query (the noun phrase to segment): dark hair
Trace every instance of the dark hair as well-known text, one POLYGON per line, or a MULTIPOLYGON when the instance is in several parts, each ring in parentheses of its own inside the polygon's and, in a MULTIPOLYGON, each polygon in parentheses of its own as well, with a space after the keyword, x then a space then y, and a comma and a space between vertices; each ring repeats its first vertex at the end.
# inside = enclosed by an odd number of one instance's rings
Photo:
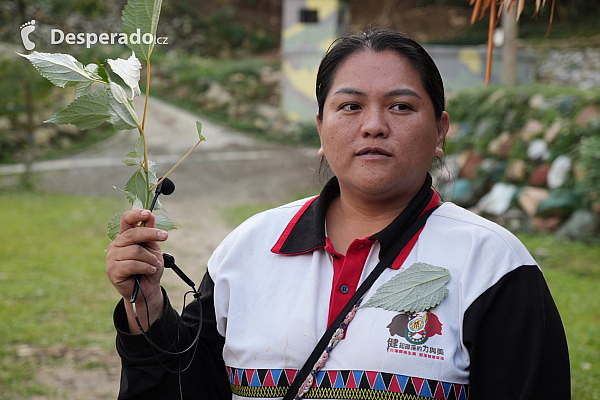
POLYGON ((359 35, 352 35, 339 38, 331 46, 323 58, 319 67, 316 83, 316 92, 319 119, 323 121, 323 110, 326 97, 331 88, 338 65, 352 55, 361 51, 370 50, 377 52, 392 50, 409 61, 419 74, 422 85, 432 101, 436 118, 440 119, 445 108, 445 102, 443 82, 437 66, 421 45, 399 32, 387 29, 377 29, 367 31, 359 35))

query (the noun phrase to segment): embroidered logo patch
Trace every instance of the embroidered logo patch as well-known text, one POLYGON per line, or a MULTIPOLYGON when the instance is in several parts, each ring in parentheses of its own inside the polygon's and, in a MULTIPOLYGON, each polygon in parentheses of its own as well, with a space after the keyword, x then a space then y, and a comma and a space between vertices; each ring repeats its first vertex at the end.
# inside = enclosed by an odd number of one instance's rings
POLYGON ((410 344, 424 344, 430 337, 442 334, 442 324, 434 313, 428 311, 409 314, 399 314, 395 316, 387 327, 389 330, 390 336, 398 335, 404 337, 410 344))
POLYGON ((380 286, 369 300, 359 308, 380 308, 391 311, 408 314, 412 314, 426 311, 436 306, 442 302, 448 294, 448 290, 445 286, 450 279, 450 274, 447 269, 429 264, 418 262, 413 264, 408 268, 398 273, 387 282, 380 286))

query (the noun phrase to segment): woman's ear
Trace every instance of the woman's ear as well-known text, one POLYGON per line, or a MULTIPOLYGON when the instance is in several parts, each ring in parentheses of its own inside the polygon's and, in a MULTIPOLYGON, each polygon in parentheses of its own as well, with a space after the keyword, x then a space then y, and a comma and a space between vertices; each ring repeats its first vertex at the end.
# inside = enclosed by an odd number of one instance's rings
POLYGON ((446 136, 449 129, 449 116, 447 112, 443 111, 440 119, 437 123, 437 141, 434 155, 439 157, 443 155, 443 149, 446 136))
MULTIPOLYGON (((317 113, 316 116, 316 121, 319 138, 321 139, 321 136, 322 122, 319 117, 319 113, 317 113)), ((322 144, 317 153, 319 157, 324 157, 325 155, 322 144)))

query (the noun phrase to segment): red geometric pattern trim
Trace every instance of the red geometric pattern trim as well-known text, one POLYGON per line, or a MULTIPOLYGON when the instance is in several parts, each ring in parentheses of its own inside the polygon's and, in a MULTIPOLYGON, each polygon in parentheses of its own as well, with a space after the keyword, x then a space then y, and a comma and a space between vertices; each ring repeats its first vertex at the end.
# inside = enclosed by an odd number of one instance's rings
MULTIPOLYGON (((353 370, 323 370, 318 373, 312 387, 305 397, 307 399, 320 399, 413 400, 437 399, 444 400, 470 400, 470 393, 469 386, 461 384, 381 372, 353 370)), ((238 396, 266 398, 283 397, 287 391, 298 371, 287 369, 245 369, 226 367, 232 392, 238 396)))

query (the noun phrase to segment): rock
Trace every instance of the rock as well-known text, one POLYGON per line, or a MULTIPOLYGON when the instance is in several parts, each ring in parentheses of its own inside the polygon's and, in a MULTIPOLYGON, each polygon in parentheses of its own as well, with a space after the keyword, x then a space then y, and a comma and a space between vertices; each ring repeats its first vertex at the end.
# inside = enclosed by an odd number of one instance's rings
POLYGON ((537 139, 531 141, 528 146, 527 151, 527 155, 530 161, 544 161, 548 159, 550 155, 550 153, 548 149, 548 145, 544 139, 537 139))
POLYGON ((479 168, 478 175, 481 174, 487 181, 492 182, 496 182, 500 181, 505 171, 507 166, 506 162, 502 161, 498 161, 494 159, 490 158, 485 158, 481 163, 479 168))
POLYGON ((533 217, 530 221, 533 228, 537 231, 548 231, 552 232, 556 230, 561 224, 563 220, 562 218, 558 217, 543 218, 539 217, 533 217))
POLYGON ((270 66, 266 66, 261 69, 260 75, 261 83, 268 85, 280 85, 281 83, 283 74, 282 71, 275 70, 270 66))
POLYGON ((35 145, 43 147, 49 145, 51 141, 57 134, 56 128, 51 127, 38 127, 33 132, 35 145))
POLYGON ((476 206, 481 212, 497 216, 501 215, 509 209, 511 201, 517 190, 515 185, 498 182, 492 187, 491 191, 482 197, 479 201, 476 206))
POLYGON ((576 195, 570 190, 563 189, 559 190, 551 191, 549 197, 545 200, 539 203, 536 215, 543 218, 554 217, 565 218, 573 212, 577 207, 578 200, 576 195))
POLYGON ((501 158, 506 158, 510 149, 510 146, 512 138, 511 134, 508 132, 502 132, 500 135, 491 141, 488 146, 488 151, 492 154, 498 155, 501 158))
POLYGON ((548 105, 543 95, 538 93, 539 94, 534 94, 529 100, 529 106, 534 109, 540 110, 544 110, 548 108, 548 105))
POLYGON ((210 103, 205 105, 208 108, 220 108, 225 106, 233 101, 233 96, 222 87, 221 85, 214 81, 212 81, 207 91, 202 96, 204 102, 210 103))
POLYGON ((279 107, 275 107, 267 104, 258 104, 255 108, 256 113, 260 116, 267 120, 274 120, 278 119, 282 117, 281 112, 279 107))
POLYGON ((544 136, 544 140, 548 143, 553 143, 558 136, 559 133, 563 126, 562 122, 558 120, 557 120, 553 122, 553 124, 545 131, 544 136))
POLYGON ((596 106, 590 105, 582 109, 576 117, 575 120, 576 125, 581 126, 589 124, 593 120, 599 117, 599 112, 596 106))
POLYGON ((597 237, 600 235, 600 215, 597 214, 589 210, 583 209, 579 209, 574 212, 562 225, 556 232, 557 237, 576 239, 583 239, 597 237))
POLYGON ((544 201, 549 197, 550 193, 549 191, 543 188, 531 187, 524 187, 519 191, 518 198, 518 203, 521 208, 527 216, 531 217, 535 215, 539 204, 544 201))
POLYGON ((58 125, 58 128, 59 132, 68 136, 77 136, 82 132, 75 125, 69 124, 65 124, 63 125, 58 125))
POLYGON ((478 154, 473 152, 469 152, 461 168, 461 177, 465 178, 470 179, 474 178, 478 168, 482 162, 482 158, 478 154))
POLYGON ((470 181, 466 179, 462 178, 458 178, 453 182, 449 183, 446 187, 447 198, 451 201, 459 205, 462 205, 470 203, 472 199, 472 185, 470 181))
POLYGON ((524 180, 526 172, 527 167, 527 163, 522 160, 513 160, 509 165, 506 171, 506 175, 508 179, 514 182, 518 182, 524 180))
POLYGON ((499 218, 498 221, 502 226, 504 226, 512 232, 523 231, 528 231, 530 228, 530 224, 528 216, 521 210, 512 208, 514 209, 510 209, 499 218))
POLYGON ((570 115, 578 102, 578 101, 575 97, 566 95, 563 95, 556 98, 558 110, 561 114, 566 117, 566 116, 570 115))
POLYGON ((570 157, 563 155, 561 155, 554 160, 551 165, 547 175, 547 184, 550 189, 555 189, 561 187, 565 182, 572 165, 570 157))
POLYGON ((529 178, 529 184, 532 186, 547 186, 547 178, 548 172, 550 168, 550 164, 543 164, 535 168, 531 174, 529 178))
POLYGON ((72 142, 70 138, 64 136, 60 138, 59 144, 62 149, 66 150, 70 150, 72 147, 72 142))
POLYGON ((7 131, 11 129, 12 125, 12 124, 9 118, 7 117, 0 117, 0 131, 7 131))
POLYGON ((520 136, 524 141, 528 142, 532 139, 537 135, 543 131, 543 126, 541 122, 537 120, 531 120, 527 121, 520 134, 520 136))

